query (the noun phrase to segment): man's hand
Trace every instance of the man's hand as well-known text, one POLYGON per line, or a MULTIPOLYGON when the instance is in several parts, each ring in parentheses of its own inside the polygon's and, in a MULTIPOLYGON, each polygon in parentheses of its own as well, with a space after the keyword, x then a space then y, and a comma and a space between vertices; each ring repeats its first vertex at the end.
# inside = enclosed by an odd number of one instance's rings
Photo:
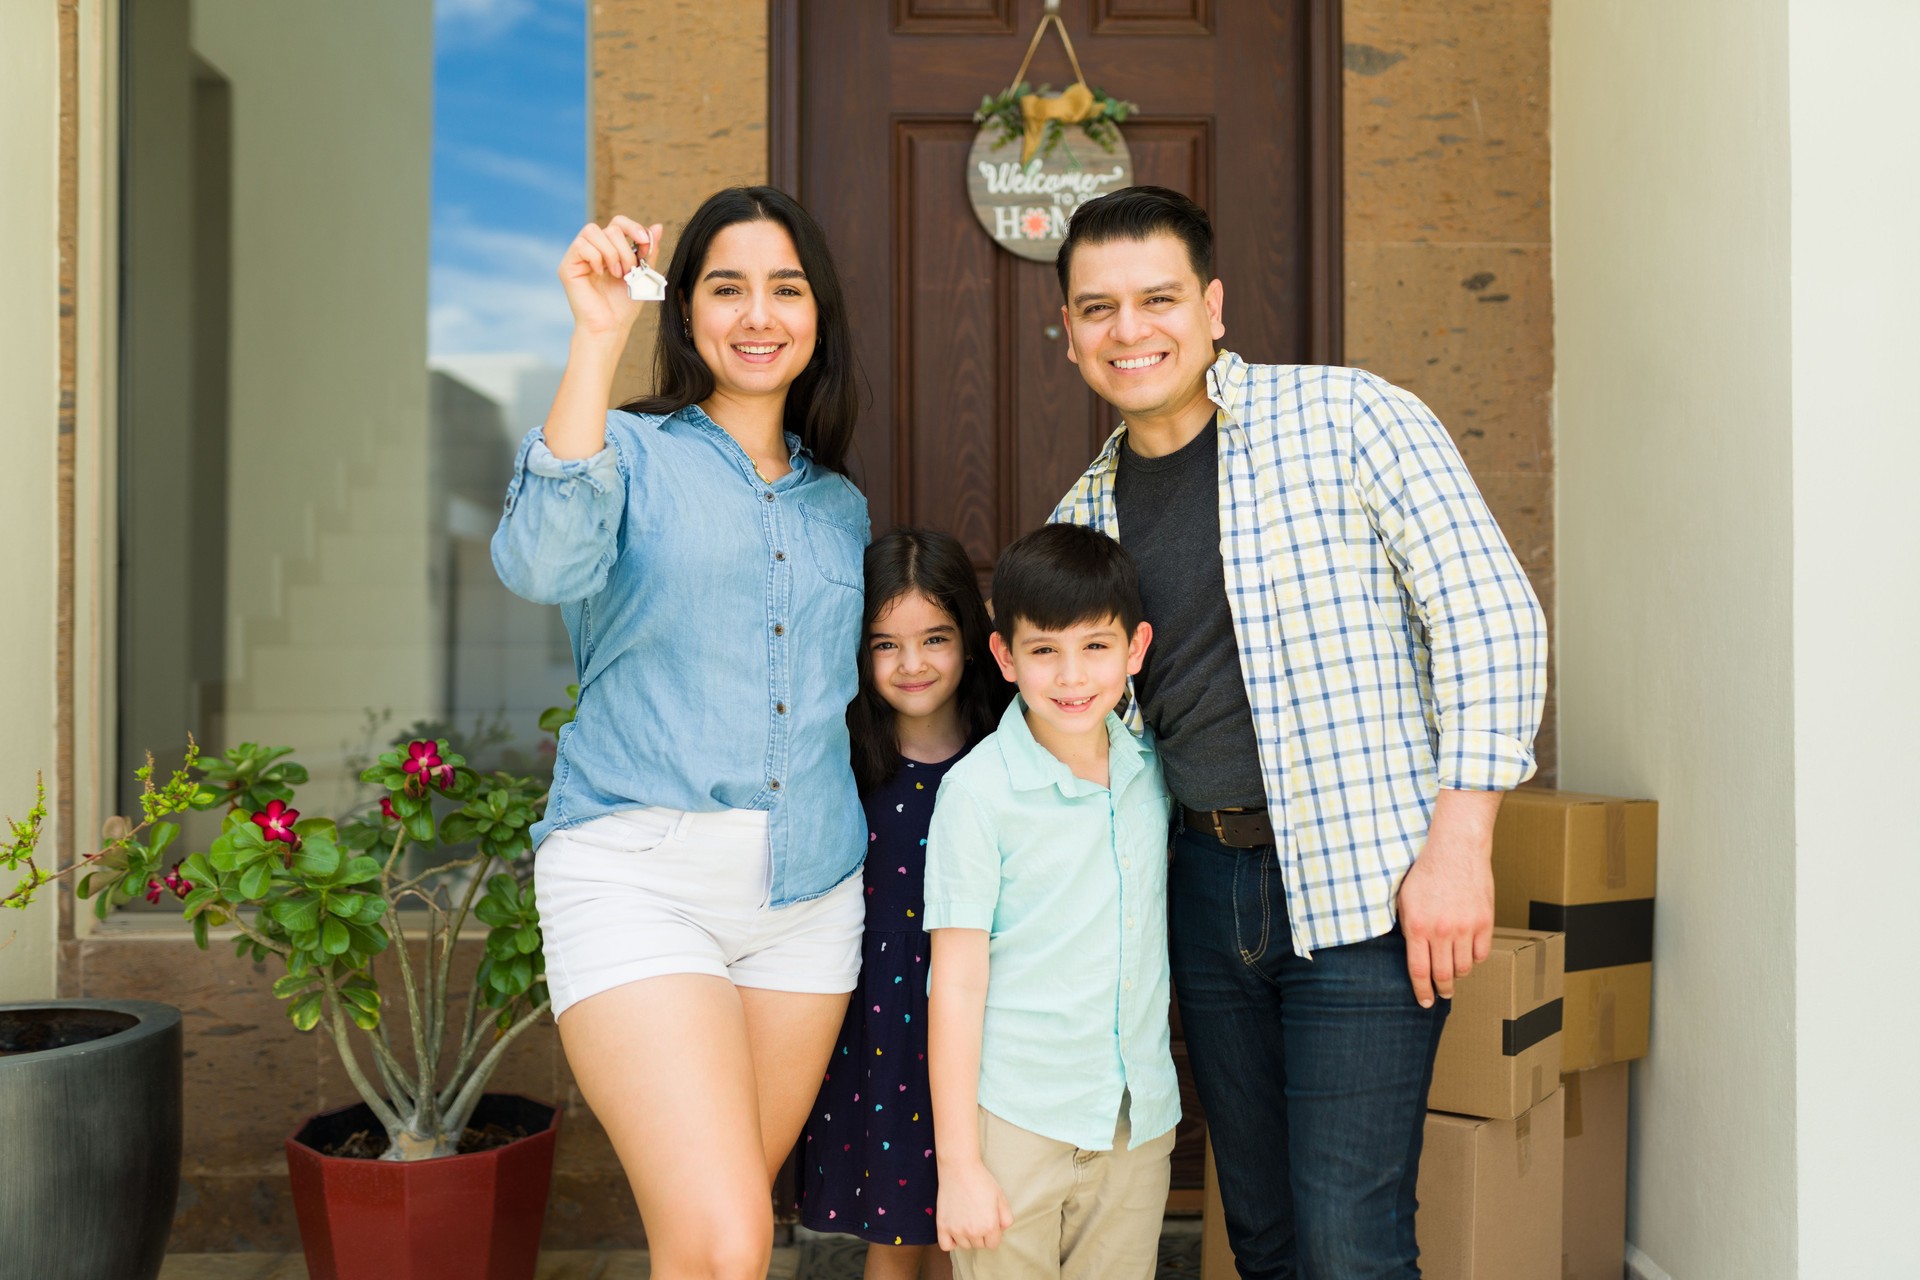
POLYGON ((943 1160, 939 1172, 936 1217, 938 1243, 941 1250, 996 1248, 1004 1230, 1013 1224, 1010 1207, 998 1183, 982 1162, 973 1159, 950 1166, 943 1160))
POLYGON ((1492 830, 1503 792, 1440 791, 1426 844, 1402 883, 1398 897, 1398 916, 1406 942, 1409 974, 1417 1000, 1423 1008, 1432 1006, 1436 994, 1451 1000, 1456 981, 1489 955, 1494 911, 1494 882, 1491 867, 1492 830))

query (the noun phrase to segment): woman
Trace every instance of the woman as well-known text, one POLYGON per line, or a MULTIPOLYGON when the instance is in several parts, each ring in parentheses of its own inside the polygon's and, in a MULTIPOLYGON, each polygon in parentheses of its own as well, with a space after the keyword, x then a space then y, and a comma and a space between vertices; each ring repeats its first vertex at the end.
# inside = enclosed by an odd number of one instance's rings
POLYGON ((662 230, 622 217, 581 229, 559 268, 575 321, 568 363, 548 421, 521 446, 493 550, 502 581, 524 598, 562 606, 581 682, 577 719, 562 732, 546 816, 533 833, 549 985, 569 1066, 623 1162, 646 1226, 655 1276, 764 1276, 771 1249, 770 1182, 798 1135, 857 977, 864 912, 860 875, 866 832, 850 766, 844 710, 854 695, 867 509, 842 469, 857 410, 854 361, 840 286, 818 225, 783 192, 761 186, 717 192, 691 218, 672 258, 655 359, 657 394, 607 413, 613 376, 637 312, 622 277, 656 255, 662 230))

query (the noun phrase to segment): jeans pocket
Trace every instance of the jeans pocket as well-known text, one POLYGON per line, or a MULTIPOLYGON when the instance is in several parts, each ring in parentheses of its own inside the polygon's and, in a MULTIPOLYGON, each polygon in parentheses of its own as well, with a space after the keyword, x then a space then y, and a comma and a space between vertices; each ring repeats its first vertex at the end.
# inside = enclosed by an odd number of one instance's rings
POLYGON ((1242 855, 1235 858, 1232 893, 1236 947, 1243 963, 1253 965, 1263 959, 1271 942, 1272 924, 1270 881, 1275 859, 1271 855, 1256 859, 1242 855))

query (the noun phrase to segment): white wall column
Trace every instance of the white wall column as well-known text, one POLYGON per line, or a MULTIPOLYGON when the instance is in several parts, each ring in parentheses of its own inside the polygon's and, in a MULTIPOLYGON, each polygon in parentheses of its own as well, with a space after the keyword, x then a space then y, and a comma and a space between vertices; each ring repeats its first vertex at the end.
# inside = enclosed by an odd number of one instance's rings
MULTIPOLYGON (((0 416, 0 602, 8 620, 0 634, 0 816, 23 820, 32 803, 35 772, 53 781, 56 525, 55 445, 58 420, 58 171, 59 47, 56 6, 47 2, 0 5, 0 169, 8 188, 0 203, 0 246, 7 263, 7 287, 0 291, 0 383, 7 404, 0 416)), ((55 893, 43 890, 39 904, 25 912, 0 912, 0 1002, 48 997, 54 991, 56 942, 55 893)), ((0 872, 0 895, 12 890, 13 879, 0 872)), ((44 845, 51 858, 53 832, 49 824, 44 845)))

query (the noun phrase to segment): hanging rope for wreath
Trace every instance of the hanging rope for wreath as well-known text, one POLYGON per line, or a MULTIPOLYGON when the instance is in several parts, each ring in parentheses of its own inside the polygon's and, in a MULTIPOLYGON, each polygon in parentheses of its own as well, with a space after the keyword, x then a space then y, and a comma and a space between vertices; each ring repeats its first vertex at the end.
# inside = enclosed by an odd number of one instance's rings
POLYGON ((1131 156, 1118 127, 1137 107, 1088 84, 1067 30, 1056 13, 1043 15, 1011 84, 998 95, 984 96, 973 120, 982 126, 969 155, 969 192, 978 219, 997 243, 1020 256, 1037 260, 1053 259, 1073 209, 1089 198, 1132 184, 1131 156), (1075 76, 1075 82, 1057 95, 1046 84, 1035 92, 1025 78, 1036 51, 1050 24, 1059 34, 1075 76))

